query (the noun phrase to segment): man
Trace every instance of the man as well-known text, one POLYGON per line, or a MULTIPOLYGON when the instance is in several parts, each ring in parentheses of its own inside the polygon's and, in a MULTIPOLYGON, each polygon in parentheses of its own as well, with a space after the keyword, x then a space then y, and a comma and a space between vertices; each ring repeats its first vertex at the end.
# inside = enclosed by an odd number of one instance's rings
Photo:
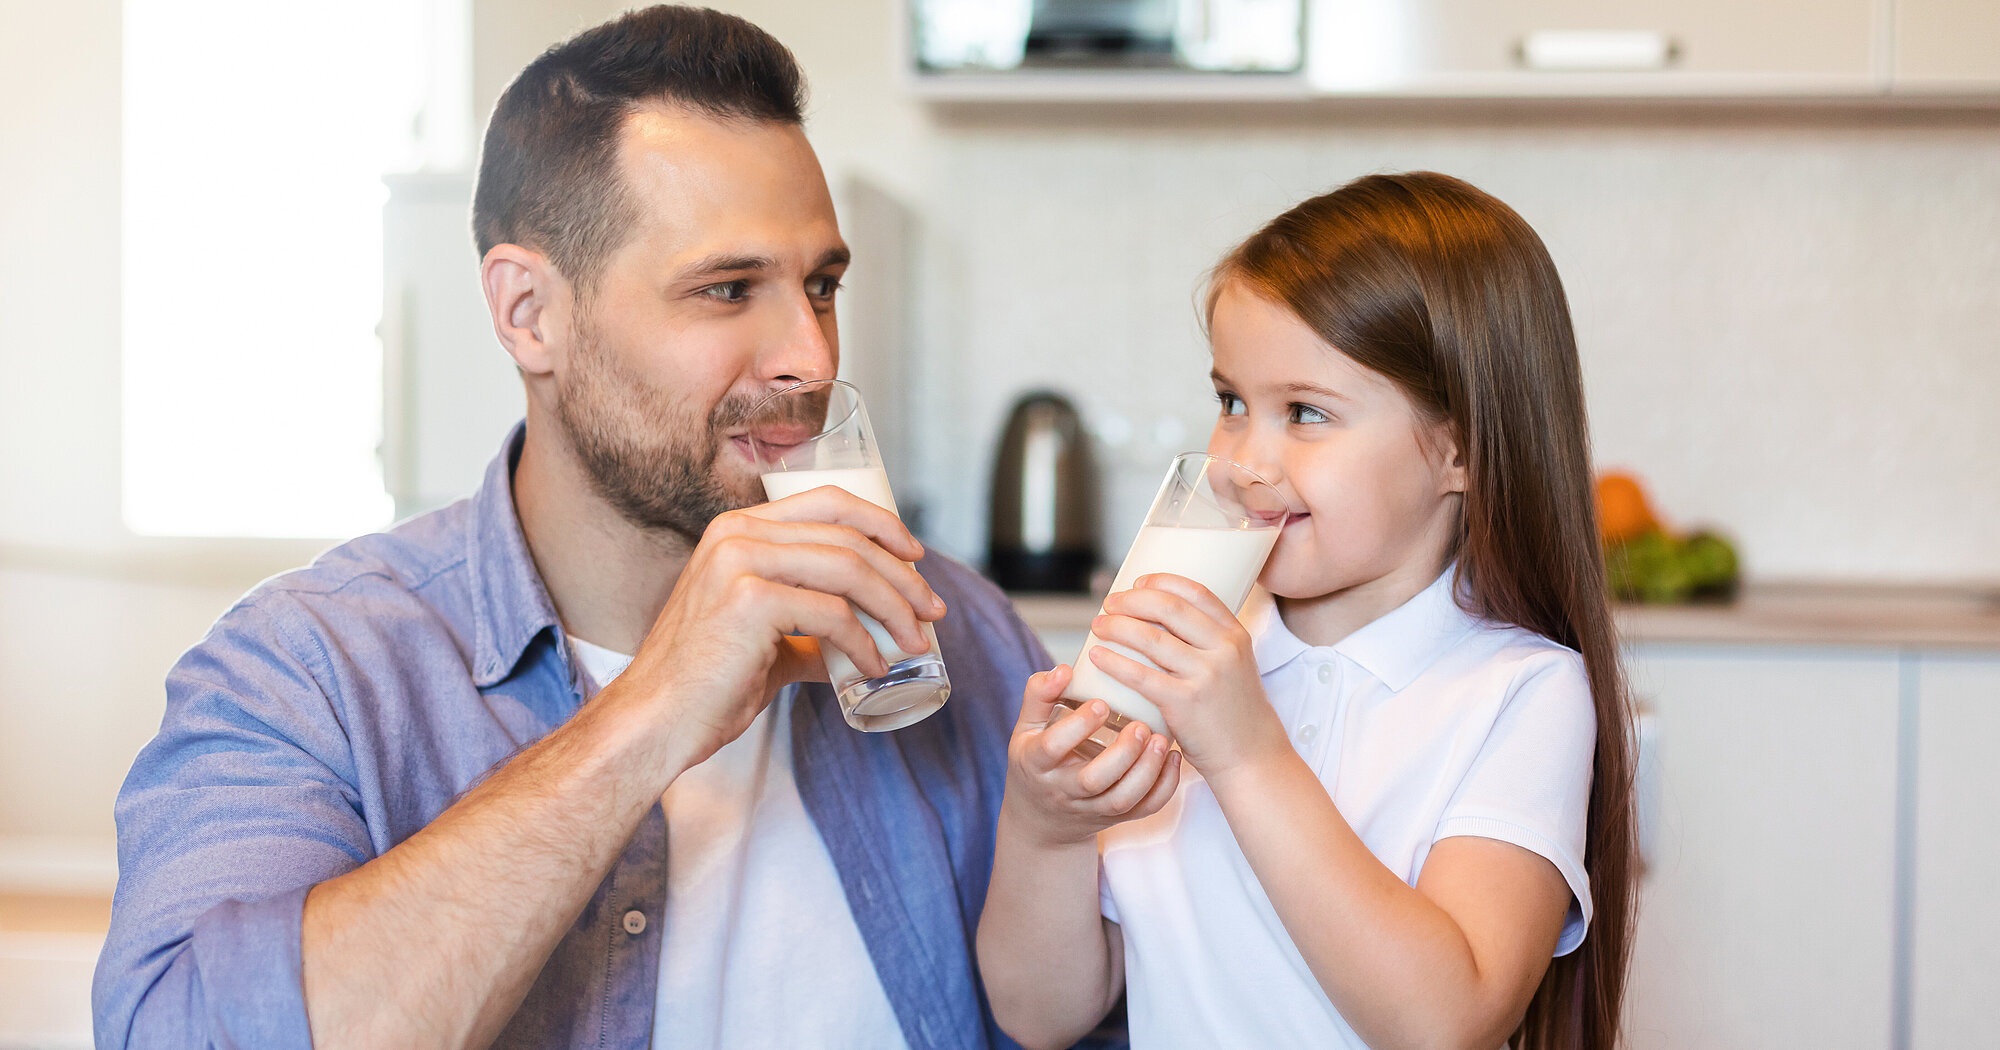
POLYGON ((94 993, 99 1046, 1010 1046, 991 1021, 971 963, 970 938, 985 892, 1007 740, 1024 679, 1048 659, 994 588, 920 546, 892 515, 834 488, 764 504, 743 440, 747 406, 790 383, 835 372, 834 296, 847 260, 823 176, 801 130, 799 73, 788 51, 750 24, 708 11, 660 6, 587 31, 529 65, 496 106, 482 158, 474 215, 494 330, 525 378, 528 412, 471 500, 348 544, 251 592, 170 672, 165 723, 137 761, 118 801, 121 879, 94 993), (912 728, 867 736, 845 726, 823 680, 815 636, 885 670, 854 609, 878 618, 910 652, 924 649, 918 622, 935 620, 956 691, 942 710, 912 728))

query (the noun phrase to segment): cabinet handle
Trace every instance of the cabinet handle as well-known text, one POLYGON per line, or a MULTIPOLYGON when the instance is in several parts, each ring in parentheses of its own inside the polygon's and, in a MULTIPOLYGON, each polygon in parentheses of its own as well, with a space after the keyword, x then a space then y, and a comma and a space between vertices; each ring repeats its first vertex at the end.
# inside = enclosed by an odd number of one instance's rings
POLYGON ((1681 52, 1679 42, 1663 32, 1615 30, 1542 30, 1529 33, 1518 42, 1514 53, 1517 63, 1526 69, 1546 72, 1653 71, 1665 69, 1677 61, 1681 52))

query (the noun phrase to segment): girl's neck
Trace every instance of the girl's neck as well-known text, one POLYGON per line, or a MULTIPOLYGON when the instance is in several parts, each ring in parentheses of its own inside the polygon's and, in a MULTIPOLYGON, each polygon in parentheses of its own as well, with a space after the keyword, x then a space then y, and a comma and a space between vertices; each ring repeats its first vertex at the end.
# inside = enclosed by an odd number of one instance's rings
POLYGON ((1287 630, 1310 646, 1333 646, 1361 628, 1404 605, 1435 581, 1448 564, 1441 553, 1438 557, 1413 559, 1385 575, 1345 589, 1307 598, 1274 597, 1279 614, 1287 630))

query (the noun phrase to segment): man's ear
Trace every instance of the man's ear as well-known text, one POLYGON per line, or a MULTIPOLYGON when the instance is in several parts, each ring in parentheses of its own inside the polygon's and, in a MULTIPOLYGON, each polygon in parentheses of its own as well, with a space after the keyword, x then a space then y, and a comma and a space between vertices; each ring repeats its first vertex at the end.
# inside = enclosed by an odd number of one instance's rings
POLYGON ((558 326, 567 314, 568 284, 542 254, 516 244, 504 243, 493 246, 482 259, 481 282, 497 338, 522 371, 530 376, 548 374, 555 369, 550 337, 562 331, 558 326))

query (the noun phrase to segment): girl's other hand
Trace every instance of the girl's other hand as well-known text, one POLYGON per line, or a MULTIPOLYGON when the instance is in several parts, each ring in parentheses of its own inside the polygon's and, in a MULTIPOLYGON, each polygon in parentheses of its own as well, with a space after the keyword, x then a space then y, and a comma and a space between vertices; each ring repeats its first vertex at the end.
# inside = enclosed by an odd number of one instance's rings
POLYGON ((1264 756, 1288 752, 1286 732, 1263 691, 1250 636, 1236 617, 1209 589, 1179 575, 1160 573, 1141 577, 1132 589, 1108 596, 1090 628, 1100 640, 1119 643, 1155 662, 1157 670, 1099 645, 1085 656, 1115 680, 1135 690, 1157 706, 1190 763, 1208 778, 1264 756))
POLYGON ((1092 700, 1075 712, 1055 706, 1071 678, 1071 667, 1059 664, 1054 669, 1031 676, 1025 689, 1021 713, 1010 742, 1008 783, 1003 809, 1019 829, 1044 845, 1068 845, 1090 841, 1101 829, 1155 813, 1168 801, 1179 783, 1179 754, 1169 750, 1167 739, 1137 721, 1125 727, 1106 750, 1086 760, 1073 749, 1107 720, 1109 709, 1102 700, 1092 700))

